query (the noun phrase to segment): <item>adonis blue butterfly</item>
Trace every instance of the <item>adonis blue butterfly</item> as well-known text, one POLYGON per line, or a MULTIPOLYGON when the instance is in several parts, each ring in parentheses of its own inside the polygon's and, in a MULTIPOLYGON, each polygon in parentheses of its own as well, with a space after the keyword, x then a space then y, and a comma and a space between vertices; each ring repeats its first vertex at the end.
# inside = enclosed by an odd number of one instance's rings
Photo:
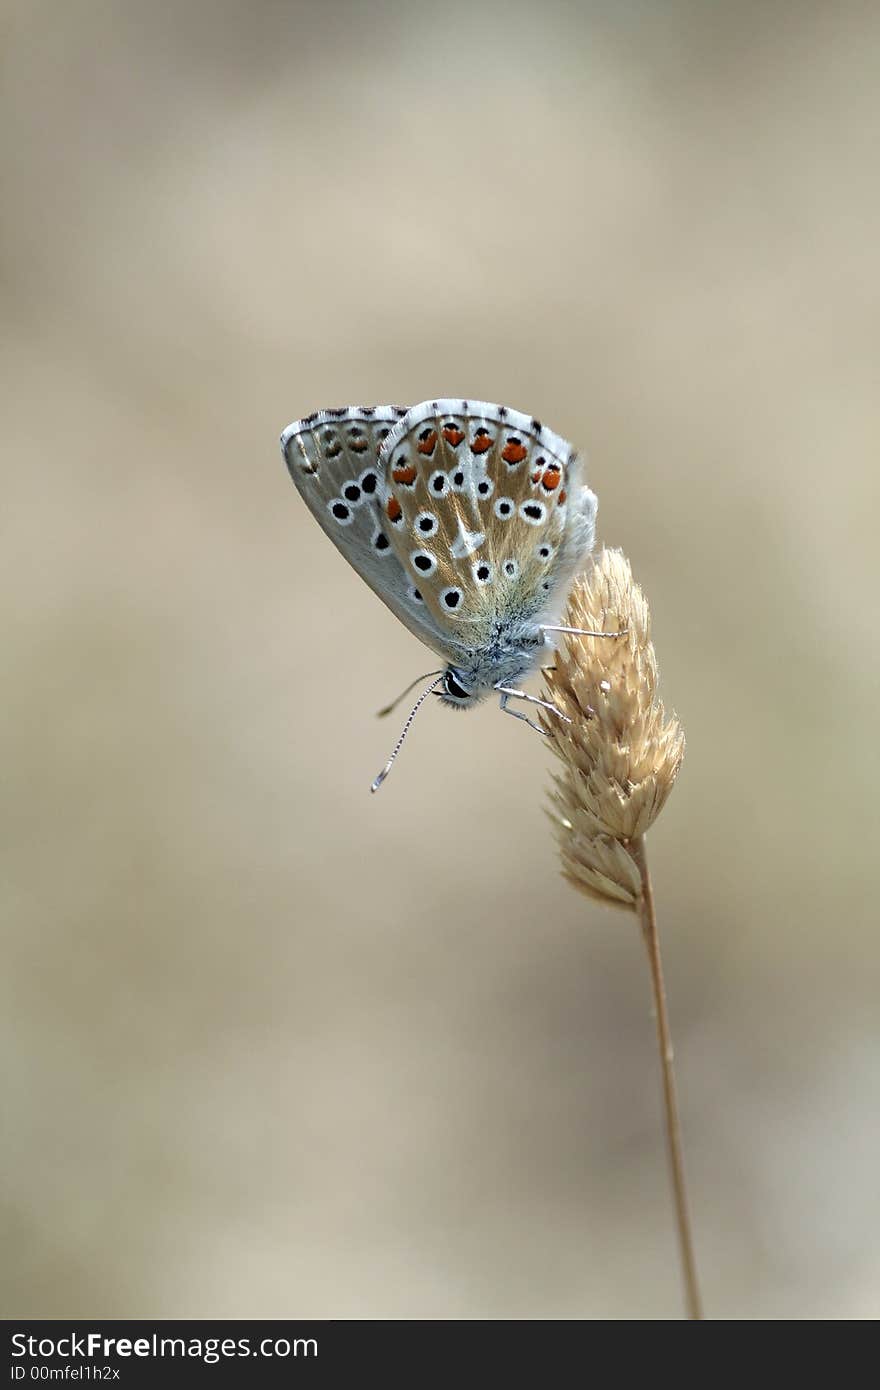
POLYGON ((572 446, 534 418, 503 406, 443 398, 414 406, 347 407, 324 410, 290 424, 281 437, 282 452, 296 486, 318 522, 359 574, 408 628, 447 663, 421 695, 385 768, 372 785, 375 791, 386 776, 422 701, 434 691, 445 704, 463 710, 496 692, 503 710, 541 728, 508 705, 514 697, 561 713, 517 686, 545 660, 558 632, 572 632, 559 624, 573 577, 593 548, 597 499, 583 481, 581 461, 572 446))

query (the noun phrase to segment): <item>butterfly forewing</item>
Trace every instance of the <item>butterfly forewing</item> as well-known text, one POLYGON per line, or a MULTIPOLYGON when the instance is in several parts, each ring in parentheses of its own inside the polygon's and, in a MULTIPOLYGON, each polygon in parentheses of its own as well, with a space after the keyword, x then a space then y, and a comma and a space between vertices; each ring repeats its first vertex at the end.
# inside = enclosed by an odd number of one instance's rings
POLYGON ((291 424, 281 437, 282 449, 291 477, 314 516, 341 552, 376 593, 419 638, 446 656, 458 649, 444 638, 422 596, 421 586, 401 561, 390 536, 392 528, 387 513, 388 492, 378 454, 383 442, 407 413, 403 406, 329 408, 291 424))
POLYGON ((445 399, 413 407, 382 441, 379 458, 386 490, 385 525, 397 558, 420 592, 434 620, 470 647, 479 647, 499 621, 528 618, 552 608, 555 595, 566 586, 577 564, 591 548, 595 497, 582 485, 580 465, 573 447, 532 418, 504 406, 445 399))

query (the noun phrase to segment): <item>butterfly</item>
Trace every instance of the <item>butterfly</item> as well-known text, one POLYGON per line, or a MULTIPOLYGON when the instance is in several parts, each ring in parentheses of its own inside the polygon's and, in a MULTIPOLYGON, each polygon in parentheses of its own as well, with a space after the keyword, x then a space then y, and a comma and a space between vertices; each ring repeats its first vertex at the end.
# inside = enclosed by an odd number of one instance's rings
POLYGON ((407 627, 447 663, 417 701, 388 763, 372 785, 374 792, 387 775, 420 706, 431 692, 452 708, 468 709, 490 695, 498 694, 502 710, 544 730, 508 703, 515 699, 562 713, 518 687, 542 662, 560 632, 578 632, 559 622, 574 576, 594 546, 597 497, 584 483, 581 460, 572 446, 533 417, 501 405, 442 398, 408 408, 396 405, 325 409, 292 423, 281 435, 282 452, 293 481, 318 523, 365 581, 407 627))

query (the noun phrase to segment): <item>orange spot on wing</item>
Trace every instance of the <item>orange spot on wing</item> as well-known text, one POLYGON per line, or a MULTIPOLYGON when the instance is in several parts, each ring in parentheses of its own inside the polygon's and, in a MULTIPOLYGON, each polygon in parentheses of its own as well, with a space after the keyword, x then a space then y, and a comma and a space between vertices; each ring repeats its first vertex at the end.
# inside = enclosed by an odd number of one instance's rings
POLYGON ((474 454, 483 454, 493 447, 494 440, 489 436, 485 435, 476 437, 470 446, 474 454))
POLYGON ((541 479, 542 475, 542 471, 539 469, 532 473, 531 480, 533 484, 537 484, 541 479))
POLYGON ((561 474, 558 468, 549 467, 544 473, 541 481, 544 489, 550 491, 554 490, 559 484, 561 480, 561 474))
POLYGON ((419 441, 417 447, 419 453, 428 456, 432 455, 436 446, 438 437, 436 430, 432 430, 428 436, 423 440, 419 441))
POLYGON ((523 444, 510 442, 506 445, 502 452, 502 458, 509 464, 517 464, 523 461, 527 455, 527 449, 523 444))
POLYGON ((389 518, 392 522, 398 521, 402 514, 402 508, 398 499, 392 496, 388 500, 386 507, 386 511, 389 518))
POLYGON ((457 447, 465 437, 462 431, 453 426, 447 426, 442 431, 444 439, 454 447, 457 447))
POLYGON ((564 489, 559 493, 558 499, 558 503, 560 506, 564 504, 568 495, 564 489))
POLYGON ((417 469, 412 465, 403 465, 392 470, 392 477, 394 482, 406 485, 410 485, 415 481, 417 474, 417 469))

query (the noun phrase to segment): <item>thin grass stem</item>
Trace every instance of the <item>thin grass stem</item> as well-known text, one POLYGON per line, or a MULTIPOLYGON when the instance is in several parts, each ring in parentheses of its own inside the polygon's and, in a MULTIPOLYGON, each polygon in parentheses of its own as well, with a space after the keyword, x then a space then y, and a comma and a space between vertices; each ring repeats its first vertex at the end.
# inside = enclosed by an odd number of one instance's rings
POLYGON ((702 1320, 703 1316, 691 1227, 674 1065, 674 1057, 663 972, 654 896, 646 855, 644 837, 639 837, 630 845, 630 852, 638 867, 642 888, 637 909, 650 965, 659 1056, 661 1068, 666 1138, 681 1259, 686 1308, 689 1320, 702 1320))

